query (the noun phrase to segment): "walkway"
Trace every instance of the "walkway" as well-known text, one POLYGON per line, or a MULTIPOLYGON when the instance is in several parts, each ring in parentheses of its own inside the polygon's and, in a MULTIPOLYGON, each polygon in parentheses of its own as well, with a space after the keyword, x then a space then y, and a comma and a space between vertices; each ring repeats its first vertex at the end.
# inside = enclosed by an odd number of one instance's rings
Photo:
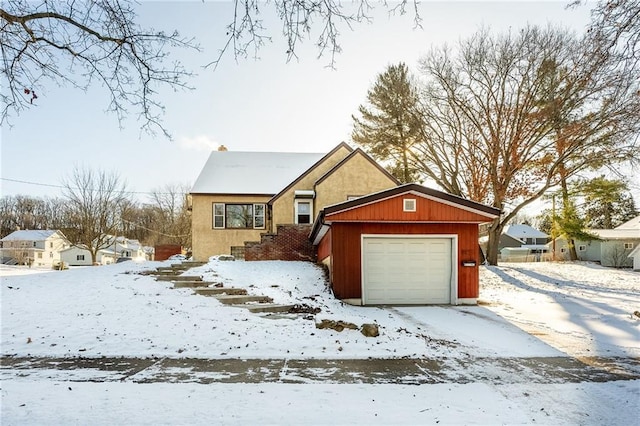
POLYGON ((363 360, 345 359, 186 359, 166 358, 151 359, 135 358, 17 358, 1 357, 0 380, 53 380, 82 382, 183 383, 323 383, 408 384, 463 383, 482 382, 496 384, 529 383, 549 384, 554 383, 601 382, 610 381, 640 379, 640 358, 584 358, 580 360, 568 357, 436 359, 367 359, 363 360))

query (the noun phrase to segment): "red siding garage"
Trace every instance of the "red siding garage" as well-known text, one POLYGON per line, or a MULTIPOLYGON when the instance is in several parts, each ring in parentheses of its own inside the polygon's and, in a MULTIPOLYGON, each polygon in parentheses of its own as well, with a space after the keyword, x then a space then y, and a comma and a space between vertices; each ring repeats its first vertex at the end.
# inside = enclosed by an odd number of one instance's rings
POLYGON ((478 297, 479 283, 479 270, 478 225, 493 220, 501 213, 497 209, 415 184, 408 184, 328 207, 322 211, 313 227, 311 237, 318 250, 318 260, 329 266, 333 291, 338 298, 359 304, 449 304, 475 303, 478 297))

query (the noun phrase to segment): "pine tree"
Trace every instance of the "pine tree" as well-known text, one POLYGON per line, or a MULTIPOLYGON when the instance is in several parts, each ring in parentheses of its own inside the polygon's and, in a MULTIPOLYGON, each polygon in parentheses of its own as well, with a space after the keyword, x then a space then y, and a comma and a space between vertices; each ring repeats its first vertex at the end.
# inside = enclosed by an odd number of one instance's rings
POLYGON ((585 217, 587 226, 591 228, 604 229, 611 229, 637 216, 638 214, 633 198, 628 191, 628 187, 626 183, 616 179, 610 180, 601 175, 600 177, 584 182, 579 185, 580 191, 584 197, 585 203, 585 217))
POLYGON ((418 113, 418 95, 416 86, 410 76, 407 66, 403 62, 396 65, 390 65, 385 72, 379 74, 375 83, 368 92, 367 97, 368 105, 360 105, 359 110, 361 118, 352 117, 354 121, 354 128, 352 134, 352 140, 361 146, 375 158, 382 162, 388 162, 390 172, 403 183, 409 183, 418 180, 419 176, 416 169, 411 164, 408 152, 420 134, 421 120, 418 113))

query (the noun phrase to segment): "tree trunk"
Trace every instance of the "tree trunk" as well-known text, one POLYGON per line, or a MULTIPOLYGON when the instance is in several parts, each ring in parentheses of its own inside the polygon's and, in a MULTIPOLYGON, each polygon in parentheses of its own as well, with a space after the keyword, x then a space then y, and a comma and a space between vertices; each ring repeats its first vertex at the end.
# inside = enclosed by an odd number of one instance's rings
MULTIPOLYGON (((566 221, 570 212, 572 208, 570 204, 568 186, 566 177, 567 173, 562 162, 559 167, 559 171, 561 178, 561 188, 563 204, 563 215, 566 221)), ((576 250, 575 246, 575 242, 573 238, 567 235, 567 245, 569 250, 570 260, 574 261, 578 259, 576 250)))
POLYGON ((487 262, 491 265, 498 265, 499 242, 504 226, 503 222, 502 224, 499 217, 493 222, 488 229, 488 235, 489 239, 488 243, 486 256, 487 262))
POLYGON ((92 262, 92 266, 96 265, 97 261, 97 250, 90 250, 91 258, 92 262))

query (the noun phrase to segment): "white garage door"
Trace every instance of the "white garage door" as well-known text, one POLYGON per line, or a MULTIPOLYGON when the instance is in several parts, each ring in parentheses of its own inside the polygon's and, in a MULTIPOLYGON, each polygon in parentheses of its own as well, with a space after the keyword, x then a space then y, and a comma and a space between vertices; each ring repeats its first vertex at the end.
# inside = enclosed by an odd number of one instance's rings
POLYGON ((363 304, 447 304, 451 302, 452 239, 448 238, 415 238, 397 237, 391 238, 363 237, 363 304))

